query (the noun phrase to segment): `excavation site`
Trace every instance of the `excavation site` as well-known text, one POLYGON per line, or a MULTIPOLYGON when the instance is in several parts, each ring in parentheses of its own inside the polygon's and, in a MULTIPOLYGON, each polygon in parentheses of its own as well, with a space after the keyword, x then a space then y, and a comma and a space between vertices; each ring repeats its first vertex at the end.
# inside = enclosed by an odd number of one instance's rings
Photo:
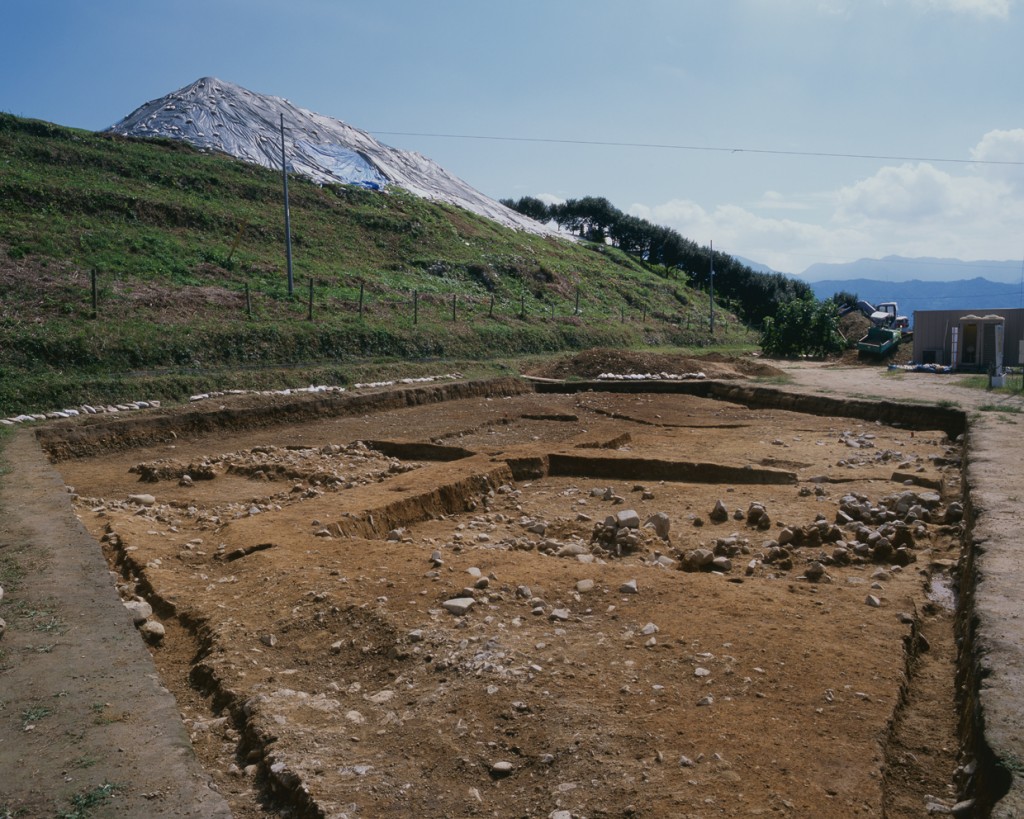
MULTIPOLYGON (((503 817, 914 816, 949 812, 970 783, 958 713, 955 620, 965 523, 962 489, 963 415, 940 407, 803 396, 751 385, 740 377, 730 380, 571 381, 507 379, 379 388, 333 394, 211 396, 180 408, 74 419, 39 430, 38 437, 73 496, 76 515, 102 548, 119 595, 174 699, 193 749, 234 816, 392 817, 503 817)), ((95 707, 109 720, 122 717, 114 698, 95 707)))

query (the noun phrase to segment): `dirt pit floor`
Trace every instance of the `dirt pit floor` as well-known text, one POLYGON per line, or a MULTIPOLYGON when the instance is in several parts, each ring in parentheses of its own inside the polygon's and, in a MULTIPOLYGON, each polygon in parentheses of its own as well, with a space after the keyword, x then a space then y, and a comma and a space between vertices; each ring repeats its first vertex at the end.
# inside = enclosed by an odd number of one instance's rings
POLYGON ((198 754, 238 817, 277 815, 449 817, 923 816, 929 804, 953 804, 957 754, 950 570, 961 555, 959 450, 944 434, 743 406, 686 396, 583 393, 466 400, 187 440, 59 464, 87 528, 102 542, 126 600, 146 599, 164 633, 149 637, 162 680, 174 693, 198 754))

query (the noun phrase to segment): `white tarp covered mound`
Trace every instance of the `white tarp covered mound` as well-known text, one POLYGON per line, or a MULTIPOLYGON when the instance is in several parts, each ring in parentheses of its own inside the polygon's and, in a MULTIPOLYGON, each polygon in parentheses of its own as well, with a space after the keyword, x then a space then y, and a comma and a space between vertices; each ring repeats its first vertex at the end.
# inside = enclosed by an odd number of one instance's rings
POLYGON ((555 235, 555 230, 520 214, 477 191, 419 153, 399 150, 383 145, 368 134, 342 122, 295 106, 283 98, 258 94, 219 79, 207 77, 142 106, 107 131, 129 137, 164 137, 184 140, 201 149, 217 151, 270 168, 281 169, 280 115, 284 114, 286 152, 290 171, 303 175, 319 183, 345 183, 377 188, 392 184, 421 197, 454 204, 510 227, 545 235, 555 235))

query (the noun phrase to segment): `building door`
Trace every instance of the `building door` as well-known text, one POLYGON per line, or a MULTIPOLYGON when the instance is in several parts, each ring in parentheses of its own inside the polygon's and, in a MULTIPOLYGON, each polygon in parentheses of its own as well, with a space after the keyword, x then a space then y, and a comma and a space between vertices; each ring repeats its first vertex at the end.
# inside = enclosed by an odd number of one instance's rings
POLYGON ((978 346, 979 342, 978 333, 978 325, 974 323, 963 324, 962 341, 962 350, 961 363, 965 365, 976 365, 978 362, 978 346))

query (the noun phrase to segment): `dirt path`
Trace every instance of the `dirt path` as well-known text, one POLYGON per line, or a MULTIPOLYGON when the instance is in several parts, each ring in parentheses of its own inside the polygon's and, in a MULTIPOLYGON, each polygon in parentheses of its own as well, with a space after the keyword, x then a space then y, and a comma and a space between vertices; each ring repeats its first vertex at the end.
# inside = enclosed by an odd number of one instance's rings
POLYGON ((72 511, 71 499, 58 475, 48 464, 28 430, 16 434, 5 447, 4 460, 14 468, 3 478, 0 493, 0 584, 5 589, 0 613, 8 627, 0 645, 0 816, 229 817, 225 801, 209 787, 208 777, 197 763, 177 714, 174 700, 158 681, 152 661, 119 601, 103 557, 72 511))

